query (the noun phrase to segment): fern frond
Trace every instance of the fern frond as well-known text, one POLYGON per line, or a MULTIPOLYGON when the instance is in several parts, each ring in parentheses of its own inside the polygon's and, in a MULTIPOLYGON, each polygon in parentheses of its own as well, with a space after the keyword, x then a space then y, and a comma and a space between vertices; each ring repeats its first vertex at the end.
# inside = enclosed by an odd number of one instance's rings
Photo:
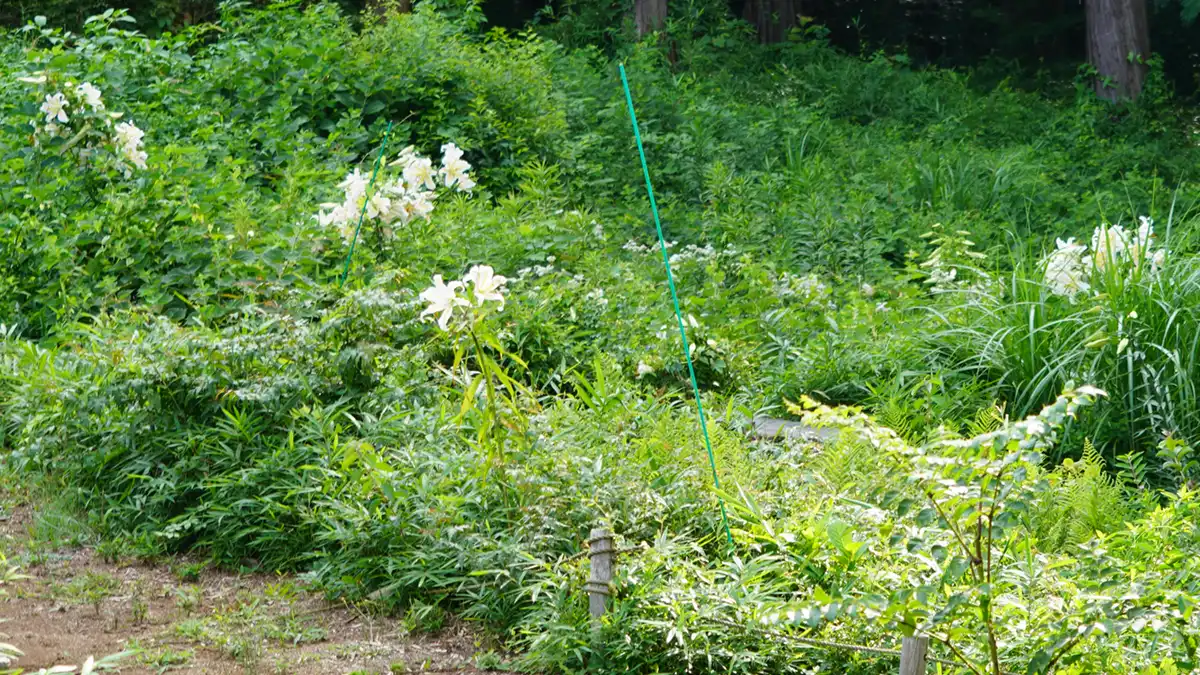
POLYGON ((894 400, 889 400, 874 416, 878 424, 891 429, 902 439, 911 444, 917 440, 912 438, 914 432, 910 417, 904 408, 894 400))
POLYGON ((967 423, 968 437, 972 437, 992 432, 997 430, 1005 423, 1004 408, 1000 405, 994 404, 977 411, 973 419, 967 423))
MULTIPOLYGON (((1088 438, 1084 443, 1079 461, 1067 460, 1054 471, 1054 493, 1048 505, 1036 515, 1038 536, 1051 549, 1085 542, 1093 538, 1097 532, 1111 532, 1118 528, 1131 517, 1132 511, 1127 495, 1125 479, 1111 475, 1102 454, 1088 438)), ((1138 457, 1123 456, 1116 464, 1126 467, 1121 470, 1135 477, 1145 475, 1145 462, 1138 457)))

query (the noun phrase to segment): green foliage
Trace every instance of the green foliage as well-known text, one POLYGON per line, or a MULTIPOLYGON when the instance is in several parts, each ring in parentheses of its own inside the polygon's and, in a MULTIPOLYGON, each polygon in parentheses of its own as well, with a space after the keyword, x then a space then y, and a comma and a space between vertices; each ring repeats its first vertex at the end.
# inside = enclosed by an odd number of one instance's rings
POLYGON ((1100 533, 1111 533, 1134 516, 1133 506, 1126 498, 1126 485, 1134 489, 1143 490, 1145 484, 1133 478, 1116 478, 1108 472, 1104 461, 1090 440, 1085 440, 1081 458, 1077 461, 1068 458, 1047 477, 1051 490, 1040 508, 1035 508, 1031 518, 1037 529, 1036 536, 1043 550, 1052 551, 1068 550, 1073 546, 1085 543, 1100 533))
POLYGON ((371 154, 388 119, 397 122, 392 139, 400 148, 411 139, 427 152, 450 140, 461 145, 498 193, 512 183, 518 165, 553 153, 566 124, 546 71, 555 51, 551 45, 497 35, 484 42, 470 39, 461 28, 428 11, 396 17, 356 33, 333 7, 317 6, 308 11, 231 11, 224 16, 221 40, 209 43, 210 25, 154 40, 125 29, 121 12, 88 23, 82 36, 44 27, 20 34, 30 42, 19 68, 4 76, 4 127, 0 134, 0 179, 15 187, 0 197, 5 213, 0 243, 6 262, 0 272, 0 313, 17 318, 35 336, 49 332, 59 322, 136 303, 178 318, 220 319, 244 304, 272 301, 333 276, 340 251, 311 219, 328 188, 347 162, 371 154), (43 71, 57 81, 90 81, 104 91, 110 108, 127 105, 145 131, 150 168, 119 184, 93 177, 81 181, 54 156, 31 147, 27 121, 35 115, 39 97, 14 77, 43 71))
MULTIPOLYGON (((1091 644, 1122 633, 1136 634, 1154 622, 1153 633, 1169 634, 1173 600, 1192 604, 1162 579, 1120 596, 1105 594, 1072 596, 1074 584, 1099 590, 1116 572, 1107 565, 1126 570, 1133 552, 1107 553, 1095 537, 1097 526, 1118 529, 1104 517, 1125 516, 1116 483, 1101 472, 1099 455, 1088 445, 1080 468, 1065 464, 1052 489, 1040 474, 1041 451, 1054 445, 1064 425, 1105 393, 1086 387, 1064 393, 1037 415, 967 439, 938 440, 916 449, 888 429, 877 427, 858 411, 829 409, 809 400, 794 408, 811 424, 840 426, 866 440, 904 481, 880 498, 891 513, 882 517, 875 532, 854 537, 847 527, 828 530, 832 542, 852 559, 864 551, 885 552, 887 574, 911 581, 898 589, 817 585, 806 603, 788 603, 765 614, 768 622, 819 626, 828 621, 873 621, 888 630, 930 636, 973 673, 997 674, 1012 670, 1046 674, 1060 664, 1098 656, 1091 644), (1067 535, 1089 544, 1090 554, 1053 557, 1035 547, 1028 524, 1032 520, 1045 526, 1053 519, 1067 520, 1067 535), (1038 504, 1047 498, 1064 501, 1053 513, 1038 513, 1038 504)), ((1191 658, 1189 640, 1156 642, 1155 657, 1191 658)), ((1108 545, 1119 546, 1125 530, 1108 538, 1108 545)))
MULTIPOLYGON (((1164 433, 1189 438, 1199 432, 1200 410, 1193 384, 1198 362, 1195 337, 1200 329, 1194 309, 1200 296, 1199 277, 1190 257, 1167 255, 1162 273, 1116 266, 1093 278, 1093 290, 1074 300, 1055 296, 1044 276, 1044 266, 1023 262, 1001 283, 992 283, 972 292, 960 292, 934 316, 938 328, 929 344, 932 352, 958 373, 988 383, 993 397, 1009 402, 1014 413, 1026 414, 1053 396, 1056 389, 1071 380, 1093 382, 1111 393, 1110 399, 1091 414, 1077 437, 1090 436, 1112 462, 1121 452, 1140 451, 1149 456, 1164 433)), ((1167 231, 1179 231, 1181 225, 1168 223, 1167 231)), ((1173 478, 1159 474, 1147 483, 1173 478)))
MULTIPOLYGON (((928 632, 979 671, 1164 672, 1194 668, 1196 572, 1197 302, 1195 188, 1184 181, 1200 153, 1161 87, 1136 106, 1114 110, 1081 88, 1077 102, 982 86, 969 72, 909 69, 897 56, 846 57, 808 28, 786 44, 762 47, 705 2, 675 9, 663 43, 614 42, 610 55, 582 44, 601 34, 622 37, 621 8, 579 5, 546 34, 481 33, 477 2, 422 2, 413 13, 348 17, 331 5, 226 6, 215 22, 152 38, 130 31, 126 13, 108 12, 69 34, 47 22, 0 35, 0 171, 0 295, 0 458, 15 476, 44 476, 71 517, 45 521, 46 542, 101 536, 108 556, 189 554, 237 570, 302 570, 327 596, 399 615, 408 630, 440 630, 459 616, 489 629, 524 668, 553 672, 894 672, 894 658, 797 646, 795 636, 889 647, 902 632, 928 632), (471 198, 443 191, 431 216, 366 230, 344 288, 338 281, 348 249, 341 233, 316 218, 348 172, 368 169, 389 121, 392 145, 433 157, 444 142, 460 145, 478 183, 471 198), (88 81, 146 131, 147 168, 131 172, 65 148, 70 138, 33 145, 30 125, 50 90, 88 81), (1082 236, 1116 213, 1159 217, 1164 261, 1090 275, 1090 293, 1065 298, 1052 292, 1042 251, 1058 236, 1082 236), (690 389, 611 54, 627 64, 666 229, 723 489, 716 494, 689 400, 690 389), (600 523, 617 532, 621 550, 612 608, 593 637, 584 597, 583 540, 600 523), (795 399, 817 408, 789 412, 846 427, 836 441, 748 441, 742 432, 795 399), (455 280, 486 264, 508 279, 498 297, 481 295, 478 280, 457 288, 443 327, 430 276, 455 280), (718 499, 728 507, 735 545, 724 544, 718 499), (1104 387, 1107 399, 1084 387, 1059 397, 1072 381, 1104 387)), ((264 639, 297 643, 321 638, 300 616, 267 621, 249 600, 179 626, 253 666, 264 639)), ((177 597, 185 614, 202 604, 192 590, 177 597)), ((201 573, 198 563, 175 568, 184 581, 201 573)), ((100 598, 100 582, 77 592, 100 598)))

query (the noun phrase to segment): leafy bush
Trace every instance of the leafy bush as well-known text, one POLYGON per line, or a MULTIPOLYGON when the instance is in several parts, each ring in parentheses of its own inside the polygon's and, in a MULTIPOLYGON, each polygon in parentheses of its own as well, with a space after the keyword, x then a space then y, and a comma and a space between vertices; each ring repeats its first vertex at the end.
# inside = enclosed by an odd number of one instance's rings
POLYGON ((4 315, 16 317, 33 336, 50 332, 58 322, 137 303, 176 317, 221 318, 245 303, 254 303, 332 277, 337 253, 324 246, 312 215, 345 163, 374 155, 387 118, 398 122, 390 140, 396 149, 418 138, 422 149, 435 149, 445 141, 462 144, 494 190, 503 190, 521 163, 550 154, 564 124, 545 70, 554 50, 540 43, 497 37, 483 44, 471 40, 457 27, 429 11, 403 16, 356 34, 334 8, 319 5, 306 12, 249 11, 227 15, 224 40, 205 45, 209 28, 201 26, 178 36, 149 39, 120 27, 128 15, 111 12, 88 23, 82 36, 44 27, 24 31, 32 45, 0 87, 5 94, 2 179, 16 188, 0 196, 7 218, 2 234, 4 315), (76 180, 52 152, 31 147, 27 124, 41 98, 15 78, 45 73, 55 81, 91 82, 103 90, 110 109, 128 109, 145 129, 150 168, 126 184, 76 180), (453 59, 436 58, 421 45, 442 44, 453 59), (301 59, 296 44, 311 50, 301 59))

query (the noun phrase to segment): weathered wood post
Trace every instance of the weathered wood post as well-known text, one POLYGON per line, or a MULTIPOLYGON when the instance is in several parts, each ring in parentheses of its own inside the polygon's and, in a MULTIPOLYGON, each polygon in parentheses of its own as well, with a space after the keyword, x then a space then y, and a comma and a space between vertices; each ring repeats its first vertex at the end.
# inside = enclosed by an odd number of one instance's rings
POLYGON ((592 618, 592 627, 598 627, 601 616, 605 613, 611 591, 610 583, 613 577, 613 558, 614 550, 612 534, 605 528, 596 528, 591 530, 589 542, 590 574, 586 587, 589 597, 589 608, 592 618))
POLYGON ((926 656, 928 649, 929 641, 927 637, 903 637, 900 661, 900 675, 926 675, 926 656))

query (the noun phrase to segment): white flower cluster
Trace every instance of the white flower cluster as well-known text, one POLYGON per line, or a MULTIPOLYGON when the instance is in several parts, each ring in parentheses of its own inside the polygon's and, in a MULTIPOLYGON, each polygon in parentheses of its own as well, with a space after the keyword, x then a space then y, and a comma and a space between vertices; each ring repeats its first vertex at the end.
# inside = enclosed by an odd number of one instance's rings
POLYGON ((462 280, 457 280, 446 283, 441 275, 434 275, 432 285, 420 294, 420 299, 427 303, 427 307, 421 314, 422 319, 436 314, 439 328, 445 331, 450 329, 450 323, 459 309, 472 306, 472 298, 476 307, 481 307, 487 302, 496 302, 503 310, 505 299, 502 293, 507 281, 506 277, 495 274, 493 268, 487 265, 476 265, 471 268, 462 280))
POLYGON ((462 159, 463 151, 452 142, 442 146, 442 166, 435 169, 430 159, 417 154, 411 146, 405 148, 388 166, 401 168, 400 175, 381 184, 372 195, 368 195, 370 177, 356 168, 337 186, 345 192, 342 203, 324 203, 316 218, 321 225, 336 227, 343 238, 348 241, 353 238, 361 215, 363 222, 378 222, 381 226, 381 232, 387 239, 394 236, 392 225, 398 222, 403 225, 417 218, 429 219, 434 207, 433 201, 440 186, 455 189, 460 192, 469 192, 476 184, 468 173, 472 165, 462 159))
POLYGON ((609 299, 605 295, 603 288, 597 288, 586 294, 585 298, 595 305, 601 307, 607 307, 609 303, 609 299))
MULTIPOLYGON (((622 246, 622 250, 634 253, 640 253, 644 254, 652 251, 652 248, 641 244, 635 240, 632 239, 622 246)), ((673 241, 665 242, 665 246, 669 249, 678 242, 673 241)))
POLYGON ((146 162, 148 155, 142 148, 144 131, 130 122, 121 122, 116 125, 114 131, 114 141, 120 155, 136 168, 144 170, 147 166, 146 162))
POLYGON ((1044 262, 1044 282, 1051 293, 1074 300, 1078 295, 1087 293, 1092 290, 1091 275, 1114 269, 1130 269, 1157 272, 1165 262, 1166 250, 1152 247, 1153 221, 1145 216, 1139 218, 1139 225, 1136 231, 1127 230, 1119 225, 1102 224, 1093 231, 1090 248, 1070 238, 1066 240, 1057 239, 1055 250, 1048 255, 1044 262))
POLYGON ((545 258, 547 264, 521 268, 518 272, 518 279, 524 280, 531 275, 538 278, 546 276, 556 271, 554 264, 557 260, 556 256, 550 255, 545 258))
POLYGON ((708 261, 713 259, 717 256, 717 252, 709 243, 703 247, 689 244, 680 252, 669 256, 669 262, 673 265, 677 265, 689 260, 708 261))
MULTIPOLYGON (((736 256, 738 252, 735 248, 728 246, 719 252, 710 244, 699 246, 689 243, 681 251, 670 255, 669 260, 670 264, 675 265, 692 260, 704 262, 713 260, 722 254, 730 256, 736 256)), ((658 253, 659 247, 652 245, 643 245, 635 240, 631 240, 622 246, 622 250, 634 253, 645 254, 658 253)), ((677 246, 678 241, 667 241, 664 246, 669 250, 677 246)))
POLYGON ((788 298, 797 300, 804 304, 816 307, 823 307, 832 306, 832 291, 829 286, 823 283, 817 275, 811 273, 800 277, 784 271, 779 277, 775 290, 776 295, 782 298, 788 298))
MULTIPOLYGON (((146 170, 148 154, 142 149, 145 132, 129 121, 116 123, 124 114, 106 110, 101 90, 89 82, 78 84, 68 80, 65 88, 46 94, 40 108, 40 116, 29 122, 34 130, 34 144, 40 146, 43 139, 50 138, 70 139, 67 143, 81 143, 74 148, 79 156, 86 157, 95 153, 98 145, 106 143, 111 146, 126 177, 132 175, 132 168, 146 170)), ((26 84, 44 85, 49 81, 45 73, 18 79, 26 84)))

